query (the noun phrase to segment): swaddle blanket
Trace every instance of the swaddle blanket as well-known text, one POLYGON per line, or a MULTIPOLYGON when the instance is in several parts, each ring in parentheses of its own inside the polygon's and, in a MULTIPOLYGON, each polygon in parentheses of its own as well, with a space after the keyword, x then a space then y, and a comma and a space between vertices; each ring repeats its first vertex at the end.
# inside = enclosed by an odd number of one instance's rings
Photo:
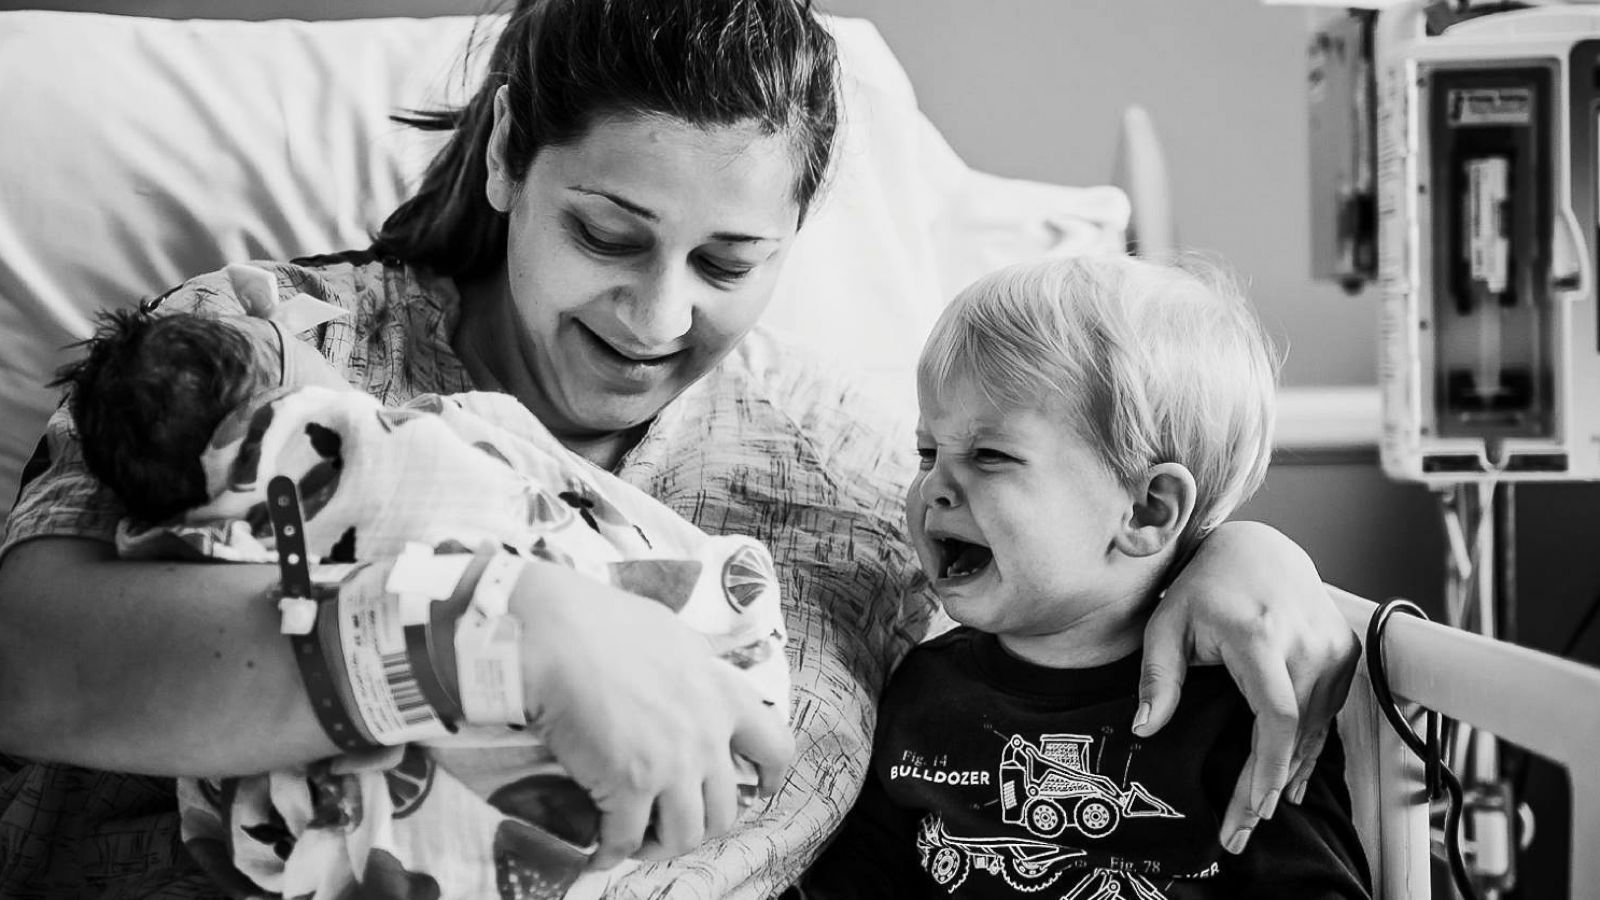
MULTIPOLYGON (((669 606, 709 640, 718 656, 741 669, 779 716, 787 716, 788 688, 783 620, 771 557, 761 543, 741 537, 709 537, 642 493, 569 453, 514 399, 496 393, 424 397, 402 408, 386 408, 362 393, 300 387, 233 416, 219 428, 203 460, 212 501, 176 522, 145 530, 124 524, 118 542, 124 557, 183 556, 246 561, 275 561, 263 487, 276 474, 290 475, 299 485, 309 557, 340 560, 392 557, 410 546, 458 543, 469 549, 488 541, 567 565, 669 606)), ((597 896, 606 874, 582 875, 586 856, 573 848, 592 841, 599 821, 592 803, 534 735, 509 729, 464 725, 458 733, 364 761, 346 757, 295 770, 240 778, 179 781, 183 838, 197 859, 238 894, 296 897, 480 897, 529 898, 597 896)))

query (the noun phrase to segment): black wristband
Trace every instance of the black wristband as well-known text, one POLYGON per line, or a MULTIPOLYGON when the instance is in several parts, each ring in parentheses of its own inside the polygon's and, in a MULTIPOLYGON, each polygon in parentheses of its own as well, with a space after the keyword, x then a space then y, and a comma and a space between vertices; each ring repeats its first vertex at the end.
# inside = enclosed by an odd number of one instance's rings
POLYGON ((323 730, 341 751, 352 753, 368 751, 382 746, 350 714, 351 699, 347 687, 341 690, 344 680, 338 636, 337 586, 315 585, 312 592, 318 605, 317 621, 309 633, 291 635, 290 640, 308 698, 323 730), (337 666, 330 666, 330 660, 337 662, 337 666))

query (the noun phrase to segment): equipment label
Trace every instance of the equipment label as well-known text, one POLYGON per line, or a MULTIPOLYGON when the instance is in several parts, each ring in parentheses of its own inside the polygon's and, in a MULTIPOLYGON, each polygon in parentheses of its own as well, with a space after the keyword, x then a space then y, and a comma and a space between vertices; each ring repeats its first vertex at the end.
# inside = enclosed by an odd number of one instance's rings
POLYGON ((1496 126, 1526 126, 1531 124, 1534 110, 1533 92, 1530 88, 1503 87, 1499 88, 1462 88, 1448 90, 1447 121, 1453 127, 1496 126))

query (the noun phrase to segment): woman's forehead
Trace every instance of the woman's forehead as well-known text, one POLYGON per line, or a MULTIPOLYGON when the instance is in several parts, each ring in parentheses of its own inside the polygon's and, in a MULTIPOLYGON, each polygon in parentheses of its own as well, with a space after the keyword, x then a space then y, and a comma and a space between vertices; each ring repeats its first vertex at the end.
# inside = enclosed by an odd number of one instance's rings
POLYGON ((681 219, 709 220, 732 232, 780 238, 796 229, 799 210, 793 194, 797 171, 793 143, 784 135, 766 133, 754 123, 703 127, 661 115, 612 115, 597 120, 584 136, 572 142, 543 149, 536 156, 527 176, 546 182, 539 187, 549 191, 608 198, 646 221, 670 222, 681 219))

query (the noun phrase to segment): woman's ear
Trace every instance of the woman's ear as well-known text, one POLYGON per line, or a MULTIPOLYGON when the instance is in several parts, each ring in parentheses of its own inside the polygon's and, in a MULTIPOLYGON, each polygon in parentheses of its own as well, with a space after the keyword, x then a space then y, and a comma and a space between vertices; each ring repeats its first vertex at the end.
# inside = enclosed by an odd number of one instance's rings
POLYGON ((1197 489, 1192 473, 1182 464, 1167 462, 1158 464, 1147 470, 1136 484, 1132 494, 1133 502, 1114 543, 1121 552, 1133 557, 1148 557, 1175 545, 1189 523, 1194 511, 1197 489))
POLYGON ((496 91, 493 103, 493 126, 486 150, 487 179, 485 188, 488 201, 495 210, 503 214, 510 212, 516 192, 516 185, 506 160, 506 151, 511 123, 508 95, 508 86, 502 84, 496 91))

